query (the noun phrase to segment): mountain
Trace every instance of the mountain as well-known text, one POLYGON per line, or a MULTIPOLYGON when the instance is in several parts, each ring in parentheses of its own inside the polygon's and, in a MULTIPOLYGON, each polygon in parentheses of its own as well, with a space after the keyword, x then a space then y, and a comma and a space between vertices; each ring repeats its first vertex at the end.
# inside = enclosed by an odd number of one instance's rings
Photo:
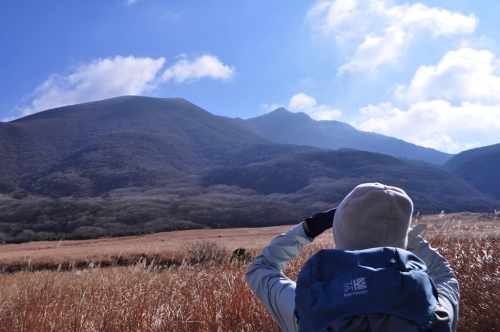
MULTIPOLYGON (((379 182, 404 188, 415 202, 415 211, 423 213, 470 211, 474 212, 500 210, 500 201, 484 194, 464 180, 444 170, 378 153, 349 149, 327 150, 312 146, 275 143, 225 118, 216 116, 185 100, 176 98, 156 98, 127 96, 48 110, 7 123, 0 123, 0 233, 0 243, 48 239, 71 239, 138 234, 179 229, 262 226, 293 224, 314 213, 339 204, 343 197, 358 184, 365 182, 379 182)), ((342 129, 345 124, 330 122, 342 129)))
POLYGON ((316 121, 312 119, 305 113, 292 113, 283 108, 279 108, 271 112, 261 116, 245 120, 227 118, 227 120, 274 142, 287 144, 308 145, 328 149, 351 148, 359 150, 386 154, 396 157, 423 161, 434 164, 440 165, 447 161, 452 155, 429 148, 426 148, 397 139, 379 134, 360 131, 345 123, 337 121, 316 121))
POLYGON ((116 188, 139 186, 159 186, 188 179, 205 168, 258 161, 285 153, 313 150, 314 148, 275 144, 253 133, 241 129, 182 99, 166 99, 129 96, 58 108, 28 116, 9 123, 0 123, 0 178, 12 179, 29 192, 40 194, 54 194, 66 196, 75 194, 95 196, 116 188))
POLYGON ((263 162, 212 170, 204 178, 204 185, 224 185, 250 189, 264 195, 273 195, 279 193, 301 202, 339 202, 357 185, 364 182, 379 182, 404 189, 414 201, 416 211, 421 211, 438 213, 442 210, 449 211, 493 211, 493 206, 497 206, 499 202, 485 195, 463 180, 435 167, 417 165, 386 155, 362 151, 343 149, 344 150, 310 152, 283 156, 263 162))
POLYGON ((461 152, 446 162, 443 166, 444 169, 456 175, 470 183, 476 188, 482 192, 490 194, 500 200, 500 144, 492 145, 473 149, 461 152))

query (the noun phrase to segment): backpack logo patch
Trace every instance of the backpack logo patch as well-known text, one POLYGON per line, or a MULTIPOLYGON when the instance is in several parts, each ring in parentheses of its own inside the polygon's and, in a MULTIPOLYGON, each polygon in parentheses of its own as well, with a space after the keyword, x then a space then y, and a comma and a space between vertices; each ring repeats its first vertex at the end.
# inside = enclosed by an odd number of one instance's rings
POLYGON ((349 297, 349 296, 366 294, 368 291, 365 279, 364 277, 360 278, 359 278, 352 280, 348 283, 344 283, 343 286, 344 293, 344 297, 349 297))

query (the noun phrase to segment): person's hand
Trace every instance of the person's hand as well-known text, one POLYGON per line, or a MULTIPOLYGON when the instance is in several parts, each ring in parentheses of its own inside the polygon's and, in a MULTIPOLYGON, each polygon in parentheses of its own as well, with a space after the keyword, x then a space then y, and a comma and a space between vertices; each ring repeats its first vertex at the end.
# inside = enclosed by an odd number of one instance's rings
POLYGON ((332 227, 334 215, 336 211, 336 208, 315 214, 311 217, 305 219, 304 224, 304 229, 307 236, 314 238, 318 236, 328 229, 332 227))
POLYGON ((418 241, 417 239, 422 231, 424 231, 427 226, 426 224, 418 224, 411 228, 409 229, 407 238, 408 238, 407 246, 406 250, 413 252, 418 246, 418 241))

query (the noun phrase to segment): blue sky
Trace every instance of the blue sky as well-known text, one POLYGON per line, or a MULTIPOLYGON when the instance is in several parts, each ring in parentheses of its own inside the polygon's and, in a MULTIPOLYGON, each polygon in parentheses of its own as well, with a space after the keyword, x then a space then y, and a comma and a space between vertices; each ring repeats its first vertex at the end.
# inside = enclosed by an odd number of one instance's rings
POLYGON ((261 115, 281 106, 293 112, 304 112, 317 120, 336 120, 346 122, 361 130, 376 132, 447 152, 455 153, 474 147, 500 143, 500 2, 493 0, 472 1, 456 0, 393 1, 389 0, 253 1, 132 0, 46 1, 6 0, 0 2, 0 65, 0 121, 7 121, 55 107, 125 95, 184 98, 214 114, 245 119, 261 115))

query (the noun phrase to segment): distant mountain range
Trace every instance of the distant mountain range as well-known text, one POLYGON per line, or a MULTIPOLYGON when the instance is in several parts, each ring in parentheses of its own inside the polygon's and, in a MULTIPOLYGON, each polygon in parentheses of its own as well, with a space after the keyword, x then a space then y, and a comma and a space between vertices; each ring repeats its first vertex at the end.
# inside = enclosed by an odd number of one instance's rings
POLYGON ((492 145, 473 149, 462 152, 447 161, 443 166, 444 169, 456 175, 465 180, 481 191, 491 195, 500 200, 500 144, 492 145))
POLYGON ((324 151, 286 155, 264 162, 213 170, 207 173, 204 179, 206 185, 222 184, 250 189, 264 195, 271 195, 277 193, 286 194, 298 201, 308 201, 312 204, 315 200, 327 202, 340 202, 357 184, 365 182, 379 182, 403 188, 411 196, 417 211, 427 212, 431 211, 438 212, 442 210, 451 211, 492 211, 491 206, 496 205, 495 200, 485 195, 462 179, 434 167, 414 165, 387 155, 361 151, 343 149, 334 151, 324 151))
POLYGON ((399 158, 404 158, 441 165, 454 155, 441 152, 434 149, 422 147, 402 140, 374 133, 360 131, 346 123, 335 121, 316 121, 312 119, 305 113, 292 113, 283 108, 279 108, 271 112, 261 116, 245 120, 237 118, 227 120, 247 130, 277 143, 314 146, 325 149, 350 148, 365 151, 387 154, 399 158))
POLYGON ((21 241, 37 239, 81 238, 108 235, 120 235, 199 227, 256 226, 296 223, 312 213, 337 205, 358 183, 379 182, 404 188, 415 202, 415 210, 424 213, 463 211, 491 211, 500 208, 500 198, 495 189, 483 185, 481 174, 497 175, 498 153, 497 148, 483 148, 493 153, 464 152, 448 160, 443 169, 424 163, 448 159, 450 155, 380 135, 360 132, 346 124, 333 121, 315 121, 303 114, 295 114, 279 109, 267 115, 249 120, 231 119, 214 115, 185 100, 127 96, 100 101, 52 109, 7 123, 0 123, 0 194, 0 237, 0 241, 21 241), (366 150, 394 147, 393 156, 361 150, 363 139, 368 141, 366 150), (425 161, 420 164, 406 161, 400 157, 425 161), (352 149, 332 150, 332 146, 348 146, 352 149), (345 133, 346 140, 343 144, 341 133, 345 133))
POLYGON ((112 189, 136 186, 157 186, 182 180, 207 168, 260 161, 284 154, 314 150, 314 148, 288 145, 277 145, 257 135, 230 124, 182 99, 162 99, 142 97, 123 97, 59 108, 28 116, 9 123, 0 123, 0 178, 11 178, 27 191, 38 194, 56 193, 64 196, 78 194, 90 196, 101 195, 112 189))

